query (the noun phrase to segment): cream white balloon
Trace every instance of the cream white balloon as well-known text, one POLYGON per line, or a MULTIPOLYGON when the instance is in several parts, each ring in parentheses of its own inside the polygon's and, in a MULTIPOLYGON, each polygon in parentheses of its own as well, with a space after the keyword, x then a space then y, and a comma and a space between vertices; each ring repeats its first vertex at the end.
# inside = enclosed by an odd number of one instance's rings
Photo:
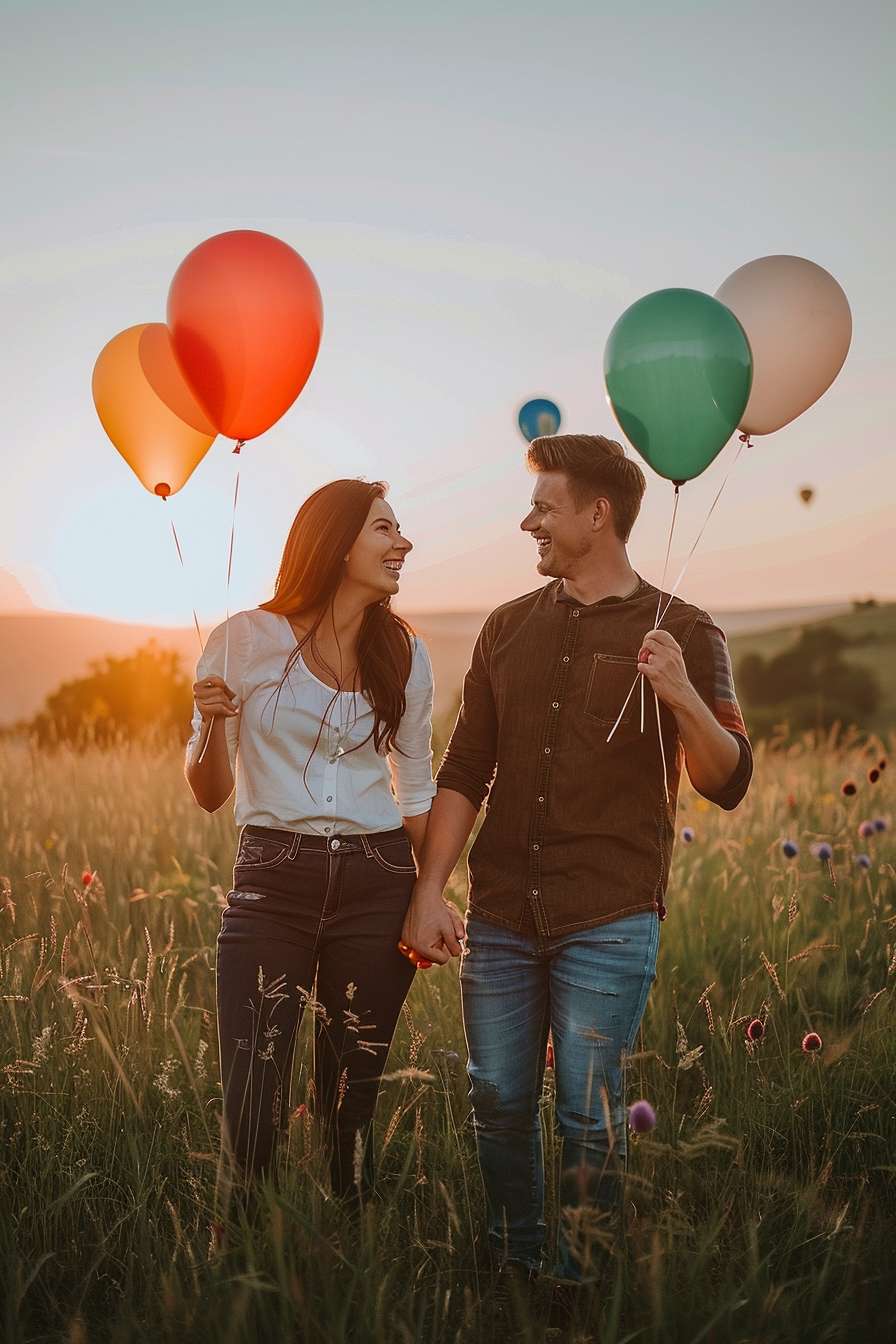
POLYGON ((822 396, 839 373, 848 352, 853 328, 848 299, 838 282, 824 268, 806 259, 788 255, 773 255, 751 261, 727 277, 714 296, 734 313, 747 335, 753 358, 753 378, 750 396, 740 427, 744 433, 762 435, 776 431, 796 418, 822 396))

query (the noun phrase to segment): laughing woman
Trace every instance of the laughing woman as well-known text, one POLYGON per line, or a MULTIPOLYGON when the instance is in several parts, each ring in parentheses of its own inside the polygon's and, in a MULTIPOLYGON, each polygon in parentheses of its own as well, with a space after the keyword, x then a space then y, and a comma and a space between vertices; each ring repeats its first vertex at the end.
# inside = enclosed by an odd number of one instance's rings
POLYGON ((235 815, 241 831, 232 884, 217 944, 218 1029, 223 1090, 222 1173, 242 1183, 269 1170, 288 1111, 290 1076, 298 1027, 306 1005, 315 1014, 314 1069, 316 1110, 331 1153, 331 1184, 338 1197, 353 1198, 370 1178, 370 1123, 391 1039, 415 970, 396 948, 415 878, 414 850, 419 856, 434 791, 431 774, 432 672, 425 646, 389 608, 410 543, 401 534, 383 484, 340 479, 315 492, 300 509, 288 535, 272 600, 237 615, 211 633, 197 673, 193 738, 187 752, 186 776, 197 802, 208 812, 222 807, 236 784, 235 815))

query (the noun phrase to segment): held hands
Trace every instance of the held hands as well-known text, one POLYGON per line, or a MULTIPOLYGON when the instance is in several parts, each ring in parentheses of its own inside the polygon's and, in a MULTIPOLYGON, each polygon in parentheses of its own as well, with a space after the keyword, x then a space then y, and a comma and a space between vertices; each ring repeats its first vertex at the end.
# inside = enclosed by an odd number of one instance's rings
POLYGON ((654 629, 645 636, 638 657, 638 671, 647 678, 659 699, 673 711, 685 708, 693 699, 696 694, 688 676, 680 646, 670 634, 663 630, 654 629))
POLYGON ((196 704, 204 721, 208 721, 217 716, 232 717, 237 714, 234 694, 220 677, 211 675, 193 684, 193 693, 196 704))
POLYGON ((434 894, 421 889, 419 881, 412 896, 400 940, 417 955, 418 963, 426 962, 444 964, 461 954, 464 935, 464 925, 462 917, 457 909, 443 899, 440 893, 434 894))

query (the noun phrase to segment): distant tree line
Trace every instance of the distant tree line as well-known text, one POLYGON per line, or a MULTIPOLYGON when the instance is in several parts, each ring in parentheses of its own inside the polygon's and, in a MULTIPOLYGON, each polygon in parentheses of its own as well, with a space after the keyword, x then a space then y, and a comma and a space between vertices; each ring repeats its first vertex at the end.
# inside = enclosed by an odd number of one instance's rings
POLYGON ((776 725, 787 724, 792 731, 828 729, 836 722, 865 728, 880 705, 881 689, 878 679, 870 669, 850 662, 842 655, 850 640, 832 627, 812 627, 803 630, 792 647, 768 659, 757 653, 747 653, 741 658, 737 671, 737 688, 749 731, 756 737, 769 736, 776 725))
POLYGON ((91 663, 89 675, 65 683, 45 700, 44 708, 26 725, 41 746, 64 742, 80 745, 94 744, 105 746, 124 740, 149 737, 186 742, 189 736, 193 703, 191 682, 182 671, 179 654, 158 647, 153 640, 130 656, 122 658, 110 657, 91 663))

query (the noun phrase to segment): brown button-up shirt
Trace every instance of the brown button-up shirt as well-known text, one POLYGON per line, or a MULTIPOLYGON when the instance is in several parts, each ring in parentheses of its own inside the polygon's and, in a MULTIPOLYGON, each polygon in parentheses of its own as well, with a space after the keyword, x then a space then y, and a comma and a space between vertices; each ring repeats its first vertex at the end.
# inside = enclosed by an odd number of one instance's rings
MULTIPOLYGON (((643 637, 656 625, 659 591, 643 581, 633 595, 581 606, 565 594, 560 580, 498 608, 484 622, 465 681, 461 711, 437 777, 437 786, 461 793, 478 809, 488 796, 486 817, 470 854, 470 908, 479 918, 514 929, 533 929, 542 939, 596 926, 639 912, 656 910, 663 916, 683 755, 675 718, 645 684, 642 732, 640 685, 631 693, 643 637)), ((745 794, 752 772, 752 754, 735 697, 725 637, 705 612, 673 598, 660 625, 680 644, 690 681, 721 724, 737 737, 741 758, 729 782, 709 799, 727 810, 736 806, 745 794)))

